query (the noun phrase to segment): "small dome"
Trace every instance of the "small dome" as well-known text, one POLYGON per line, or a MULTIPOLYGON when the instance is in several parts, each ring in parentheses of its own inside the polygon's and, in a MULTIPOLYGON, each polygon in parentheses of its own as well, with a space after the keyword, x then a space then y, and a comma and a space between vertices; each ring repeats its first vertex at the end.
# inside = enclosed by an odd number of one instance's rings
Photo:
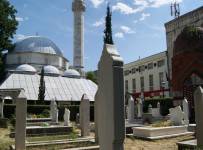
POLYGON ((45 66, 44 69, 44 74, 47 75, 53 74, 54 75, 60 75, 60 73, 58 69, 56 67, 48 65, 49 66, 45 66))
POLYGON ((203 29, 202 27, 186 26, 178 36, 175 41, 174 44, 173 54, 174 56, 177 55, 184 53, 191 52, 198 52, 202 53, 203 51, 203 29))
POLYGON ((16 71, 29 72, 36 72, 36 69, 30 65, 26 64, 24 64, 19 66, 14 70, 16 71))
POLYGON ((9 53, 27 52, 37 52, 42 53, 57 54, 63 56, 61 50, 56 46, 54 42, 53 42, 47 38, 42 37, 38 36, 29 36, 31 37, 27 37, 24 39, 15 43, 15 45, 14 49, 10 52, 9 53))
POLYGON ((73 69, 68 69, 70 70, 66 70, 63 74, 64 77, 75 78, 80 78, 81 76, 79 72, 73 69))

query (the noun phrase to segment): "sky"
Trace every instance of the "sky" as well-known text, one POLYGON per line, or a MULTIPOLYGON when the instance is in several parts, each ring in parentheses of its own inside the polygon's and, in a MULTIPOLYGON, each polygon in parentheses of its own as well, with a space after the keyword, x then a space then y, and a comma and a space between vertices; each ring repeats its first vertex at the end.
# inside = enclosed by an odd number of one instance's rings
MULTIPOLYGON (((112 12, 112 22, 113 40, 117 50, 123 59, 125 64, 138 60, 139 58, 143 58, 166 50, 166 40, 164 24, 174 19, 170 12, 170 5, 176 1, 174 0, 84 0, 86 6, 86 10, 84 16, 85 20, 84 29, 84 37, 85 71, 92 71, 97 70, 97 66, 101 56, 103 48, 103 32, 105 28, 105 20, 107 3, 110 2, 110 8, 112 12)), ((64 56, 70 61, 70 65, 73 65, 73 19, 72 4, 73 0, 8 0, 14 7, 17 11, 16 18, 19 22, 18 28, 13 40, 15 42, 29 36, 33 36, 38 35, 52 40, 61 50, 64 56)), ((176 0, 180 8, 180 15, 184 14, 200 7, 203 5, 203 0, 176 0)))

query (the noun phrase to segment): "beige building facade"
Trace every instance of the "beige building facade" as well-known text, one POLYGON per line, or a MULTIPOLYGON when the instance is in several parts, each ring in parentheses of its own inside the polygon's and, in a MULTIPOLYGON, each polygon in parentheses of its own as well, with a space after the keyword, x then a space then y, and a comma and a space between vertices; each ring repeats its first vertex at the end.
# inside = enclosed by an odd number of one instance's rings
POLYGON ((124 65, 124 80, 125 92, 128 92, 134 94, 136 98, 141 97, 142 94, 145 97, 153 98, 164 97, 169 97, 169 91, 167 78, 168 74, 167 55, 167 53, 168 52, 164 51, 157 54, 141 59, 138 60, 124 65))

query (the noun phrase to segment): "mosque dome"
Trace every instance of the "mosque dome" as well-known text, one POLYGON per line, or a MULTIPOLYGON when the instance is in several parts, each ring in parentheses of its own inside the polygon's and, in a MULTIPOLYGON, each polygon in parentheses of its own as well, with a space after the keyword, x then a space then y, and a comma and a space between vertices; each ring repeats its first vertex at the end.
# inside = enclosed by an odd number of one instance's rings
POLYGON ((60 74, 59 70, 55 67, 50 65, 46 66, 44 68, 44 74, 47 75, 60 75, 60 74))
POLYGON ((32 36, 28 37, 15 43, 15 47, 14 48, 10 53, 27 52, 36 52, 40 53, 57 54, 63 56, 62 52, 61 51, 54 43, 55 42, 53 42, 47 38, 38 36, 32 36))
POLYGON ((186 26, 178 36, 174 44, 173 54, 174 56, 179 54, 191 52, 199 52, 203 53, 203 29, 202 27, 186 26))
POLYGON ((22 72, 36 72, 36 69, 30 65, 26 64, 25 64, 18 66, 15 70, 15 71, 22 72))
POLYGON ((80 78, 81 76, 79 72, 73 69, 69 69, 67 70, 63 73, 64 78, 65 77, 74 78, 80 78))

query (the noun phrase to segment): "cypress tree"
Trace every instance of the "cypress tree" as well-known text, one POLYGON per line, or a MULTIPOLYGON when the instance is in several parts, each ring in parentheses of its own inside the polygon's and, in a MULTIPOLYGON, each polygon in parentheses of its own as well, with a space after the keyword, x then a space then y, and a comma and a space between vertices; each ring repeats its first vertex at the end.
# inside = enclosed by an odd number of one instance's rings
POLYGON ((107 12, 105 20, 106 22, 105 27, 106 27, 104 31, 104 44, 112 44, 113 46, 114 42, 113 44, 112 32, 111 25, 112 27, 111 22, 111 18, 112 14, 110 10, 109 4, 108 2, 107 8, 107 12))
POLYGON ((45 87, 44 74, 44 66, 41 70, 40 82, 39 89, 38 100, 40 104, 44 104, 45 94, 45 87))

